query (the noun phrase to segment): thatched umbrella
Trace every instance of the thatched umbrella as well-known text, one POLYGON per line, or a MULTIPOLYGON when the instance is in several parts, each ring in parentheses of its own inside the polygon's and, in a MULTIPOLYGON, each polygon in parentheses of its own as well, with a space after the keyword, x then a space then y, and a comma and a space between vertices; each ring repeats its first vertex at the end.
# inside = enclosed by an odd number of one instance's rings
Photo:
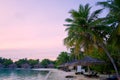
POLYGON ((89 56, 88 56, 84 57, 84 58, 80 60, 75 61, 70 65, 73 65, 78 66, 76 65, 88 66, 88 72, 90 72, 89 66, 92 65, 97 65, 105 63, 105 62, 96 58, 93 58, 89 56))
POLYGON ((66 67, 70 66, 70 62, 68 62, 63 65, 66 67))
POLYGON ((77 66, 79 62, 79 60, 74 60, 72 61, 71 61, 69 65, 72 66, 77 66))
POLYGON ((98 65, 106 63, 105 62, 96 58, 93 58, 89 56, 87 56, 77 62, 79 65, 88 66, 88 72, 90 72, 89 66, 92 65, 98 65))
POLYGON ((65 67, 65 64, 62 64, 57 67, 61 68, 65 67))
POLYGON ((87 56, 85 57, 77 62, 80 62, 78 63, 85 66, 90 65, 94 65, 99 64, 97 65, 101 64, 105 63, 105 62, 96 58, 93 58, 89 56, 87 56))
POLYGON ((65 66, 65 64, 62 64, 58 66, 59 69, 64 70, 65 66))

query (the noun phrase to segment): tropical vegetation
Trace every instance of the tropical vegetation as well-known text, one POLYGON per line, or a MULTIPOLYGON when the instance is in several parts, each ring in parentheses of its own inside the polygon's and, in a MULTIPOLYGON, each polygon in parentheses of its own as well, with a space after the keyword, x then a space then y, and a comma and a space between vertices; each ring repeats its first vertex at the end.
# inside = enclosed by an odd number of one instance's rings
MULTIPOLYGON (((83 5, 80 4, 79 9, 77 10, 72 10, 69 12, 71 16, 69 16, 71 17, 66 19, 66 23, 67 22, 69 23, 64 25, 67 26, 67 27, 65 31, 67 31, 68 35, 64 40, 64 44, 68 47, 66 48, 74 48, 74 53, 76 56, 80 56, 78 55, 80 54, 84 55, 81 52, 82 49, 84 54, 85 55, 89 55, 93 56, 97 55, 96 57, 100 57, 99 54, 101 55, 102 58, 108 59, 109 58, 111 62, 111 63, 107 65, 105 66, 111 65, 112 62, 113 67, 112 70, 114 67, 117 77, 118 75, 118 67, 120 67, 120 61, 119 57, 120 53, 120 1, 118 0, 107 0, 103 2, 98 2, 97 5, 101 5, 104 7, 101 9, 99 9, 93 12, 89 11, 91 10, 91 8, 89 4, 83 5), (109 9, 109 13, 104 17, 101 17, 99 16, 105 8, 109 9), (93 54, 93 53, 97 53, 98 54, 93 54), (108 56, 108 58, 105 57, 108 56)), ((77 57, 76 58, 77 60, 77 57)))
POLYGON ((44 59, 41 61, 38 60, 40 59, 31 59, 23 58, 25 59, 20 59, 14 62, 13 60, 5 58, 0 57, 0 69, 3 68, 7 68, 11 69, 18 68, 51 68, 55 67, 54 64, 55 66, 55 61, 50 60, 48 59, 44 59))
POLYGON ((14 62, 10 59, 2 58, 0 58, 0 68, 9 68, 13 67, 18 68, 37 68, 42 67, 46 68, 51 67, 56 67, 63 64, 76 60, 78 60, 82 58, 87 55, 104 60, 107 63, 101 66, 91 66, 90 68, 100 72, 103 73, 115 73, 115 71, 117 76, 118 76, 120 71, 120 0, 108 0, 101 2, 97 2, 97 3, 96 7, 98 5, 102 6, 102 8, 91 12, 91 8, 92 8, 89 4, 83 5, 80 4, 80 5, 77 11, 73 9, 69 11, 70 17, 65 20, 68 23, 63 25, 66 26, 65 32, 66 31, 68 35, 67 36, 64 40, 64 44, 70 51, 69 53, 64 51, 61 52, 58 56, 56 60, 54 61, 48 59, 44 59, 40 61, 38 60, 40 59, 33 60, 35 59, 26 59, 28 58, 23 59, 19 59, 19 60, 14 62), (109 10, 108 15, 107 13, 105 17, 100 17, 101 14, 105 9, 109 10))

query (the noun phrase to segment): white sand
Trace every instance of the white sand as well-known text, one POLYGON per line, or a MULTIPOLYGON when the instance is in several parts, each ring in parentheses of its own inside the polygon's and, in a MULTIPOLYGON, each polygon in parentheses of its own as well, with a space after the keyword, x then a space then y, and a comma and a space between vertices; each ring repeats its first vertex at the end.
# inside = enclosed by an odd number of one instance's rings
POLYGON ((69 80, 64 77, 70 74, 71 73, 66 72, 56 69, 43 68, 39 69, 33 69, 36 70, 45 71, 49 71, 49 72, 46 77, 45 80, 69 80))
POLYGON ((42 69, 33 69, 36 70, 45 71, 49 71, 48 75, 46 76, 45 80, 98 80, 100 79, 92 78, 87 78, 82 75, 75 75, 75 72, 67 72, 56 69, 51 69, 45 68, 47 69, 43 68, 40 68, 42 69), (73 79, 68 79, 64 77, 68 75, 71 75, 76 77, 73 79))
POLYGON ((89 78, 83 76, 83 75, 79 75, 76 77, 77 78, 73 80, 101 80, 98 78, 89 78))
POLYGON ((70 75, 74 75, 74 73, 72 72, 67 72, 56 69, 42 68, 38 69, 33 69, 36 70, 45 71, 49 71, 49 72, 46 77, 45 80, 67 80, 69 79, 65 78, 65 76, 70 75))

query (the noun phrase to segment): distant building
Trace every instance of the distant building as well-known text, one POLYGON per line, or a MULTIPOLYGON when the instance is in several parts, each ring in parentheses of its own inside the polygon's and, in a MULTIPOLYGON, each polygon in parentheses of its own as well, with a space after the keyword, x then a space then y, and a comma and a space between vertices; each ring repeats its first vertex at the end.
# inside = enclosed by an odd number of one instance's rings
POLYGON ((28 69, 32 67, 27 63, 23 64, 22 63, 21 68, 28 69))
POLYGON ((44 67, 40 64, 37 64, 32 67, 34 68, 42 68, 44 67))
POLYGON ((0 63, 0 69, 4 68, 4 65, 0 63))
POLYGON ((47 68, 54 68, 55 66, 55 65, 51 63, 52 64, 48 64, 47 68))
POLYGON ((17 68, 17 65, 13 63, 13 64, 8 65, 8 68, 12 69, 17 68))

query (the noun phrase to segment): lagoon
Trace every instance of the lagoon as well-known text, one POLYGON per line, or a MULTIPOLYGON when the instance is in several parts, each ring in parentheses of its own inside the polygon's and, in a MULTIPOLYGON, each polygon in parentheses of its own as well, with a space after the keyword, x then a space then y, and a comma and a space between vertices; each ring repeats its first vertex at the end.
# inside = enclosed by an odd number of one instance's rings
POLYGON ((34 70, 20 69, 10 70, 12 69, 0 69, 0 80, 44 80, 46 76, 48 73, 48 71, 44 71, 34 70))

